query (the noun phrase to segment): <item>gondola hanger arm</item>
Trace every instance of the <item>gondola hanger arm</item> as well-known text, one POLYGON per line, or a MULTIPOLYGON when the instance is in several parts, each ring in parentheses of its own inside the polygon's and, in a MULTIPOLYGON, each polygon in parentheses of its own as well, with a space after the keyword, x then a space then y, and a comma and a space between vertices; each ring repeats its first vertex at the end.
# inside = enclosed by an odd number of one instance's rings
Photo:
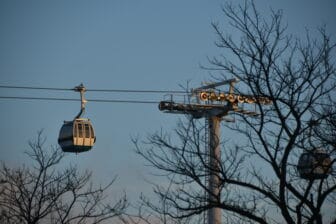
POLYGON ((84 94, 86 91, 86 89, 82 82, 80 85, 75 87, 74 90, 75 91, 80 93, 81 105, 81 109, 77 116, 74 118, 76 119, 80 117, 84 112, 85 110, 85 106, 88 101, 85 98, 84 94))

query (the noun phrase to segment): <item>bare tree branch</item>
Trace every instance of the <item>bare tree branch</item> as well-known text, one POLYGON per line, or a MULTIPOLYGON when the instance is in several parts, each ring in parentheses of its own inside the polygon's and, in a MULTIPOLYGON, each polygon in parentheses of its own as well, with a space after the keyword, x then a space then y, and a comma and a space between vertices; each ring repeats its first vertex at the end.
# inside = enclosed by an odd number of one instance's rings
POLYGON ((45 140, 42 136, 42 132, 38 132, 37 140, 29 143, 31 149, 25 153, 34 161, 33 167, 11 168, 3 164, 0 173, 0 219, 1 223, 25 223, 29 224, 46 222, 49 223, 99 223, 120 216, 127 206, 127 203, 125 195, 116 202, 112 203, 108 201, 109 199, 108 195, 115 180, 115 178, 109 183, 103 186, 95 187, 91 182, 91 173, 87 171, 81 174, 75 166, 70 166, 61 170, 59 166, 65 154, 58 148, 54 147, 50 149, 44 147, 45 140))

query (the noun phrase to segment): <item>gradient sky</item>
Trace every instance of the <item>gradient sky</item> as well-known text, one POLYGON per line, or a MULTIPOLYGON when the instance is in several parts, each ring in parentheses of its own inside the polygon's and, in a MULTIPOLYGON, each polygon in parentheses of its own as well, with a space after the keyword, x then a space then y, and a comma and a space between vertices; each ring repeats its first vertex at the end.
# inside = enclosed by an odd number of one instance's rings
MULTIPOLYGON (((109 0, 19 0, 0 0, 0 85, 32 86, 70 88, 82 83, 89 89, 141 89, 180 90, 179 85, 185 85, 189 80, 191 86, 196 87, 203 81, 210 81, 208 72, 200 69, 198 64, 207 64, 207 56, 219 55, 219 51, 214 47, 215 35, 210 24, 217 21, 222 24, 225 32, 231 32, 225 24, 226 20, 223 16, 220 7, 225 1, 215 0, 210 1, 200 0, 109 0)), ((149 168, 144 166, 143 161, 134 154, 130 136, 139 136, 143 138, 148 134, 161 129, 170 130, 180 116, 160 113, 156 105, 98 103, 88 102, 86 116, 92 120, 97 134, 97 143, 92 151, 77 155, 68 155, 67 161, 77 165, 82 169, 86 168, 93 171, 95 178, 102 180, 118 175, 117 189, 124 189, 135 200, 140 191, 147 192, 151 190, 149 186, 143 179, 148 177, 149 168)), ((28 141, 36 136, 37 131, 43 129, 47 140, 46 146, 56 145, 59 130, 64 120, 70 120, 78 113, 79 103, 71 102, 25 101, 0 99, 0 160, 11 165, 21 164, 25 159, 23 152, 28 149, 28 141)), ((334 38, 336 33, 336 0, 257 0, 256 4, 262 15, 269 16, 270 8, 283 9, 284 21, 288 23, 288 32, 300 36, 305 32, 305 28, 314 29, 325 23, 329 32, 334 38)), ((79 97, 78 93, 66 92, 36 91, 0 89, 0 96, 68 97, 73 98, 79 97)), ((100 94, 87 92, 86 98, 162 100, 163 94, 145 95, 128 95, 100 94)))

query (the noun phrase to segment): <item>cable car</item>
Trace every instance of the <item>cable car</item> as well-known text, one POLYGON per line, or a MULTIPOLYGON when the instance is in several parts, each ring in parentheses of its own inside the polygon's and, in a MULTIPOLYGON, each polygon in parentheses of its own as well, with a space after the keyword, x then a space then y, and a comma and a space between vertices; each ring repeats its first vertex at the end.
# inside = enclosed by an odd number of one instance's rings
POLYGON ((297 169, 301 178, 306 179, 323 179, 327 177, 331 171, 331 166, 332 162, 330 156, 325 150, 321 149, 317 149, 312 151, 302 153, 298 161, 297 169))
POLYGON ((95 142, 96 138, 93 127, 90 120, 86 118, 80 118, 85 109, 85 105, 87 101, 84 98, 84 92, 86 91, 85 87, 81 84, 80 86, 76 86, 74 90, 80 92, 81 96, 81 109, 78 115, 74 119, 73 121, 64 121, 64 123, 60 130, 58 141, 60 146, 64 152, 73 152, 77 153, 84 152, 90 150, 93 146, 95 142))
POLYGON ((91 122, 89 119, 82 118, 78 118, 72 121, 65 121, 60 131, 59 136, 58 142, 64 152, 76 152, 74 153, 84 152, 90 150, 93 146, 95 142, 96 138, 94 132, 91 122))

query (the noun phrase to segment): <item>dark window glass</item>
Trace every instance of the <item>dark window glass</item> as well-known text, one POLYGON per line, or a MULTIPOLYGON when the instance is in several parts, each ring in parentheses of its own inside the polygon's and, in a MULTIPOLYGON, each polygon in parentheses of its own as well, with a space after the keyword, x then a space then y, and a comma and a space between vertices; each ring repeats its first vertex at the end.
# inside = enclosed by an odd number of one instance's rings
POLYGON ((90 126, 91 137, 94 138, 94 132, 92 126, 90 126))
POLYGON ((83 125, 80 123, 78 123, 78 137, 81 138, 83 137, 83 125))
POLYGON ((90 138, 90 133, 89 124, 85 124, 85 136, 86 138, 90 138))
POLYGON ((73 132, 74 137, 78 137, 78 127, 77 123, 74 123, 74 134, 73 132))

